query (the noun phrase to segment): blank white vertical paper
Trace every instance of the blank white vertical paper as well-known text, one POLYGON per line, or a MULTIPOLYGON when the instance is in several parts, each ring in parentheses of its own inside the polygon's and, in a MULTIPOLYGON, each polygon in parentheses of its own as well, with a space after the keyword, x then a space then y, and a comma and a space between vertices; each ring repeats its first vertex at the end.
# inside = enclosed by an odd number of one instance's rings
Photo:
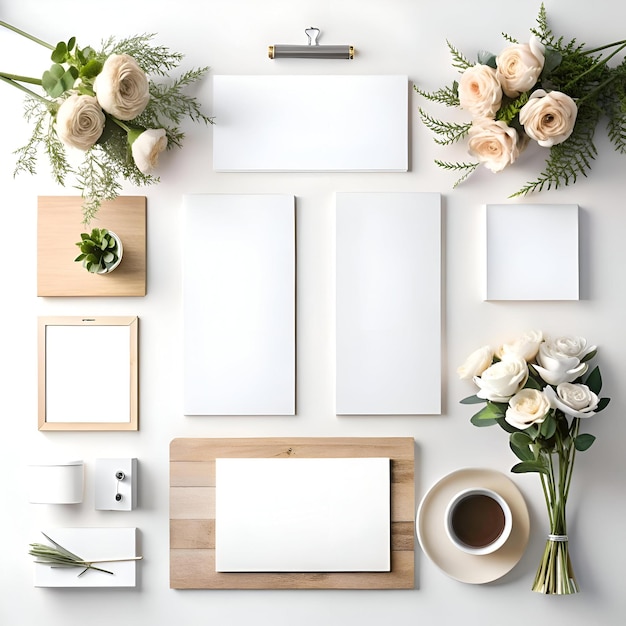
POLYGON ((571 204, 525 204, 521 205, 486 205, 486 277, 485 300, 579 300, 579 259, 578 206, 571 204))
POLYGON ((289 195, 215 195, 184 195, 183 292, 184 322, 184 412, 188 415, 293 415, 295 411, 295 228, 294 197, 289 195))
POLYGON ((309 75, 243 76, 218 75, 213 78, 215 124, 213 128, 213 166, 216 171, 408 171, 408 77, 404 75, 309 75))
POLYGON ((336 414, 439 414, 441 410, 441 236, 440 195, 436 193, 336 193, 336 414))
POLYGON ((216 461, 216 572, 285 572, 390 571, 390 458, 223 458, 216 461))

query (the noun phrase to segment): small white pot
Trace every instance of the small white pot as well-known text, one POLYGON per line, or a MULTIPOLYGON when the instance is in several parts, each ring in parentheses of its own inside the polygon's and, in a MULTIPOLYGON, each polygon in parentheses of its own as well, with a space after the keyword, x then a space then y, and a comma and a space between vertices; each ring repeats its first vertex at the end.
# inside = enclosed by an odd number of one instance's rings
POLYGON ((122 242, 120 238, 117 234, 110 230, 108 232, 115 240, 117 244, 118 252, 118 259, 110 268, 106 269, 100 270, 97 274, 101 275, 110 273, 118 267, 121 262, 123 253, 123 246, 122 242))

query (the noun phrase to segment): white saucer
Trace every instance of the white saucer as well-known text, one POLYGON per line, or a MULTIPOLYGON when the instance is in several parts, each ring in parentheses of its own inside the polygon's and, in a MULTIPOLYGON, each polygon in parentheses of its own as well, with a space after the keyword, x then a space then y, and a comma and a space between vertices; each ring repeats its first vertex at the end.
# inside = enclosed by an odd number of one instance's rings
POLYGON ((530 522, 527 506, 521 493, 515 484, 504 474, 495 470, 480 468, 467 468, 450 473, 434 484, 424 496, 418 508, 416 527, 419 541, 426 555, 447 575, 462 582, 474 584, 481 584, 493 581, 505 575, 519 562, 526 548, 529 538, 530 522), (487 555, 474 555, 463 552, 454 545, 446 534, 444 523, 445 512, 448 502, 461 490, 474 487, 481 487, 490 489, 500 494, 508 504, 513 514, 513 525, 509 539, 500 549, 487 555))

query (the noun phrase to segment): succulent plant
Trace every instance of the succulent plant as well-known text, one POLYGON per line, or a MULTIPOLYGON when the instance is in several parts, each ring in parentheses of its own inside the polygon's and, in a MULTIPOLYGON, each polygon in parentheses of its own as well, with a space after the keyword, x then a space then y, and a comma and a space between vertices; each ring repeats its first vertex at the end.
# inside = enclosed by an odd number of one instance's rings
POLYGON ((119 260, 121 253, 116 238, 106 229, 93 228, 91 233, 81 233, 81 241, 76 243, 81 252, 74 260, 77 262, 82 262, 84 268, 91 273, 103 273, 110 270, 119 260))

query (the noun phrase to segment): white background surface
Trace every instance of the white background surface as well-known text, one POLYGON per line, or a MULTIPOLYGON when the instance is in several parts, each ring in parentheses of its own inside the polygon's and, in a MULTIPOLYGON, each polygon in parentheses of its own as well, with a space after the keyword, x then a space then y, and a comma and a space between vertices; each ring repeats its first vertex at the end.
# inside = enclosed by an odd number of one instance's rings
MULTIPOLYGON (((36 196, 71 193, 54 185, 42 163, 39 176, 13 178, 14 150, 26 141, 30 130, 21 118, 22 98, 18 91, 0 84, 3 243, 0 384, 0 462, 5 476, 2 512, 3 564, 0 574, 0 624, 45 623, 49 626, 106 625, 119 622, 168 626, 174 623, 326 626, 420 623, 525 625, 540 616, 543 624, 621 625, 626 607, 623 585, 626 472, 626 401, 622 393, 626 348, 623 320, 626 303, 624 173, 626 157, 615 155, 601 127, 598 132, 598 154, 591 176, 570 187, 521 201, 541 203, 572 203, 581 206, 581 300, 577 302, 482 302, 483 204, 508 202, 507 197, 542 169, 540 150, 527 150, 513 170, 496 175, 484 170, 452 192, 453 176, 437 169, 431 159, 454 155, 437 147, 416 117, 421 98, 410 95, 411 163, 409 173, 361 174, 218 174, 211 170, 211 129, 189 124, 185 147, 162 158, 162 185, 142 190, 127 188, 126 193, 148 195, 148 294, 145 298, 94 299, 36 298, 36 196), (512 476, 528 500, 533 528, 528 550, 514 571, 492 585, 472 586, 450 580, 417 550, 415 591, 172 591, 168 579, 168 444, 173 437, 336 436, 412 436, 416 439, 417 497, 446 473, 467 466, 489 467, 506 473, 515 461, 502 430, 474 428, 469 422, 471 408, 457 403, 474 389, 456 379, 455 368, 476 347, 509 339, 529 327, 552 333, 580 333, 598 345, 610 407, 592 422, 598 442, 578 459, 569 505, 569 532, 581 594, 566 598, 543 597, 530 591, 548 528, 537 476, 512 476), (184 417, 182 410, 181 206, 183 193, 289 193, 297 196, 297 417, 184 417), (395 417, 337 417, 334 408, 334 191, 441 191, 444 217, 443 412, 441 416, 395 417), (37 432, 36 363, 36 315, 138 315, 140 319, 140 431, 125 433, 37 432), (138 526, 141 561, 136 591, 34 590, 28 545, 42 529, 57 526, 138 526), (54 506, 28 504, 25 465, 42 455, 86 460, 86 496, 82 505, 54 506), (92 504, 95 457, 138 457, 140 462, 138 509, 128 513, 95 511, 92 504)), ((301 0, 125 1, 89 6, 76 1, 0 0, 0 17, 54 42, 78 34, 84 44, 96 45, 103 37, 158 31, 158 41, 186 53, 189 66, 209 64, 215 74, 344 73, 402 73, 429 90, 455 79, 445 42, 446 38, 470 55, 482 48, 501 49, 503 30, 524 39, 535 19, 540 2, 517 3, 504 10, 490 1, 360 0, 301 0), (303 41, 303 29, 312 25, 323 29, 322 43, 354 43, 358 57, 353 61, 269 61, 267 44, 303 41)), ((626 6, 611 0, 547 0, 554 32, 596 45, 626 37, 626 6)), ((40 73, 48 63, 44 50, 2 31, 3 70, 40 73)), ((198 92, 210 113, 211 83, 207 79, 198 92)))

